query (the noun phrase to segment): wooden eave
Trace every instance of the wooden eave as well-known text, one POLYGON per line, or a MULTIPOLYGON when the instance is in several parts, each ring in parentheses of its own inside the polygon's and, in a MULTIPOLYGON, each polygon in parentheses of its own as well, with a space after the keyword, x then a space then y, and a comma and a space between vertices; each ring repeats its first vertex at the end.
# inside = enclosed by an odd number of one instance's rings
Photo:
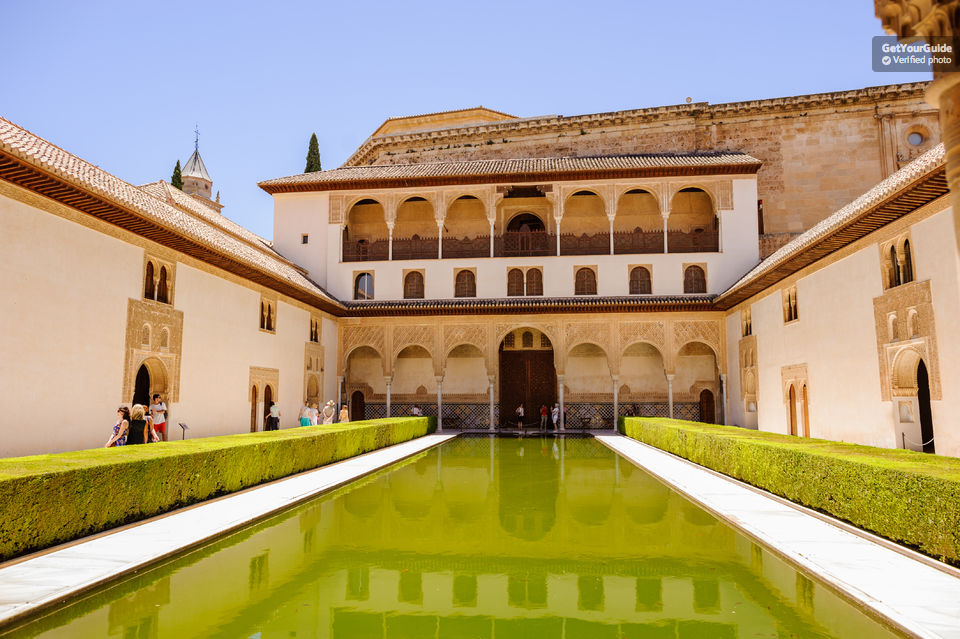
POLYGON ((619 169, 606 169, 571 171, 552 171, 487 174, 410 177, 406 178, 374 178, 312 183, 273 183, 269 180, 257 184, 269 194, 321 191, 385 189, 488 184, 541 183, 555 181, 574 181, 604 179, 627 179, 687 176, 744 175, 755 174, 760 168, 761 162, 751 163, 708 165, 650 167, 619 169))
POLYGON ((610 298, 597 297, 541 299, 527 297, 490 299, 480 298, 468 298, 433 300, 397 300, 393 301, 345 302, 348 317, 380 317, 480 315, 519 315, 567 313, 628 312, 697 312, 716 311, 711 297, 686 298, 681 296, 671 297, 656 297, 634 296, 610 298))
POLYGON ((811 244, 798 249, 795 253, 772 268, 758 274, 746 282, 719 295, 714 301, 716 308, 725 311, 773 286, 778 282, 859 239, 947 194, 949 190, 945 174, 945 165, 920 177, 831 231, 811 244))

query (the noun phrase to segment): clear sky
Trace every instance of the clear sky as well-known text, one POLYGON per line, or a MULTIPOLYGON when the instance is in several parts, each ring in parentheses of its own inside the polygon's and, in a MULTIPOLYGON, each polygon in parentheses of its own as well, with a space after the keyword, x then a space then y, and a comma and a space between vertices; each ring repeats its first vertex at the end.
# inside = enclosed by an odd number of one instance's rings
POLYGON ((192 150, 194 126, 199 124, 201 153, 229 217, 267 238, 272 237, 272 199, 255 185, 259 180, 302 172, 310 133, 318 134, 324 169, 337 167, 388 117, 483 105, 523 117, 550 114, 569 115, 681 103, 687 98, 714 103, 785 96, 929 79, 930 73, 873 73, 869 38, 883 34, 870 0, 809 0, 801 4, 770 0, 634 2, 612 0, 525 2, 321 2, 193 2, 0 0, 4 61, 0 81, 0 115, 132 183, 169 180, 176 160, 185 162, 192 150))

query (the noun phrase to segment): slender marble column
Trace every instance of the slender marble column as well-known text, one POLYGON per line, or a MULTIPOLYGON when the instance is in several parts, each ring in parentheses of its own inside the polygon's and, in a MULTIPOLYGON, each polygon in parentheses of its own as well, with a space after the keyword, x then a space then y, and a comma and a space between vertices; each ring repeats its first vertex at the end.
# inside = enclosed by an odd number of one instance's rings
POLYGON ((392 379, 389 377, 385 377, 386 391, 386 416, 387 418, 391 417, 391 391, 392 379))
POLYGON ((337 380, 337 385, 336 394, 338 409, 339 411, 339 407, 342 403, 342 388, 344 381, 344 377, 338 375, 337 380))
POLYGON ((560 425, 559 428, 562 432, 565 430, 564 397, 564 376, 558 373, 557 378, 560 410, 559 421, 560 425))
POLYGON ((721 408, 723 413, 722 418, 722 424, 727 425, 727 404, 728 400, 727 391, 727 374, 721 374, 720 376, 722 387, 722 406, 721 408))
POLYGON ((609 217, 609 254, 614 256, 614 217, 609 217))
POLYGON ((666 375, 668 386, 668 413, 671 420, 674 416, 673 390, 672 386, 675 375, 671 374, 666 375))
POLYGON ((437 377, 437 432, 442 432, 442 377, 437 377))
POLYGON ((665 254, 669 252, 668 245, 668 217, 663 215, 663 237, 664 249, 663 251, 665 254))
POLYGON ((392 253, 393 228, 391 224, 388 228, 388 260, 393 260, 392 253))
POLYGON ((613 409, 613 429, 617 431, 619 414, 618 387, 618 376, 614 375, 612 378, 612 387, 613 409))
POLYGON ((489 254, 489 256, 493 259, 495 251, 495 237, 494 239, 495 222, 494 220, 490 220, 489 254))
POLYGON ((495 430, 495 414, 494 391, 494 378, 489 376, 489 430, 495 430))

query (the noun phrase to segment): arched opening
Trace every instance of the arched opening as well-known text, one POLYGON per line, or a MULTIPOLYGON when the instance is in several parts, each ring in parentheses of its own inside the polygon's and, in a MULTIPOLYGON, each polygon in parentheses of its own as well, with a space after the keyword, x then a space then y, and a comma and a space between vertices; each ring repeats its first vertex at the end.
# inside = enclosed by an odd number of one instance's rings
POLYGON ((476 280, 474 272, 469 270, 464 269, 459 271, 456 275, 455 282, 455 297, 459 298, 470 297, 476 297, 476 280))
POLYGON ((365 419, 365 401, 363 393, 358 390, 351 394, 350 413, 352 417, 352 421, 360 421, 365 419))
POLYGON ((803 436, 809 438, 810 436, 809 405, 808 392, 808 388, 806 384, 803 384, 801 391, 803 422, 803 436))
POLYGON ((424 281, 423 274, 418 271, 410 271, 404 278, 404 299, 420 299, 424 298, 424 281))
POLYGON ((416 406, 426 415, 436 415, 437 383, 433 354, 421 345, 407 345, 398 352, 393 362, 392 391, 392 415, 409 415, 412 408, 416 406))
POLYGON ((268 425, 267 418, 270 414, 270 409, 274 400, 274 393, 272 388, 269 384, 266 385, 264 390, 263 413, 264 418, 263 422, 264 426, 264 430, 269 430, 268 425))
POLYGON ((401 203, 398 207, 393 232, 393 259, 403 260, 410 259, 436 259, 438 252, 438 227, 432 204, 422 197, 414 196, 401 203))
POLYGON ((567 410, 566 427, 572 429, 610 428, 613 422, 613 386, 607 354, 599 345, 587 341, 574 345, 568 352, 565 365, 566 373, 564 380, 565 390, 565 406, 567 410))
POLYGON ((688 342, 677 353, 673 384, 674 418, 705 422, 704 417, 711 417, 716 421, 715 400, 710 403, 714 410, 713 415, 703 415, 701 402, 703 390, 709 390, 711 398, 716 398, 720 391, 718 360, 715 351, 707 344, 700 342, 688 342))
POLYGON ((663 237, 663 221, 657 199, 649 192, 642 189, 632 189, 620 197, 614 224, 614 248, 616 254, 662 253, 664 248, 663 237))
POLYGON ((467 195, 457 198, 448 208, 444 222, 443 253, 443 258, 456 258, 485 257, 489 256, 490 227, 485 208, 482 201, 475 197, 467 195))
POLYGON ((650 271, 644 267, 638 266, 630 270, 629 291, 630 295, 647 294, 652 294, 652 285, 650 271))
POLYGON ((459 429, 466 428, 477 429, 490 427, 489 395, 488 397, 489 381, 486 360, 482 351, 474 344, 459 344, 447 353, 444 367, 445 373, 443 382, 444 404, 444 414, 443 425, 444 429, 459 429))
POLYGON ((715 252, 719 250, 719 224, 710 195, 700 188, 683 188, 674 195, 668 220, 668 251, 672 253, 695 252, 715 252))
POLYGON ((520 296, 524 295, 524 275, 521 269, 514 268, 508 271, 507 282, 507 296, 520 296))
POLYGON ((532 425, 538 423, 541 404, 551 408, 557 400, 557 381, 552 344, 549 339, 543 340, 541 332, 533 328, 522 327, 509 332, 499 344, 500 400, 500 425, 516 426, 518 421, 516 410, 522 405, 524 414, 523 423, 532 425), (525 340, 525 333, 530 333, 530 338, 525 340))
POLYGON ((373 276, 368 273, 361 273, 355 277, 354 294, 354 300, 370 300, 374 299, 374 287, 373 276))
POLYGON ((367 198, 356 202, 346 214, 343 232, 343 261, 386 260, 389 252, 388 231, 383 206, 375 200, 367 198))
POLYGON ((258 390, 256 385, 251 386, 251 402, 250 425, 250 432, 257 432, 257 414, 258 394, 258 390))
MULTIPOLYGON (((354 391, 361 391, 365 399, 364 414, 366 419, 386 417, 385 403, 386 387, 383 359, 378 351, 369 346, 360 346, 348 353, 344 362, 345 398, 352 403, 354 391)), ((403 380, 395 376, 396 383, 393 388, 395 393, 403 390, 403 380)), ((401 414, 396 407, 396 396, 394 402, 393 415, 401 414)), ((352 411, 352 415, 359 414, 352 411)))
POLYGON ((609 224, 603 199, 593 192, 584 190, 573 194, 566 199, 561 227, 562 232, 560 237, 561 255, 592 255, 609 253, 609 224))
POLYGON ((715 415, 715 402, 714 395, 709 389, 703 389, 700 393, 699 397, 701 422, 712 424, 716 422, 715 415))
POLYGON ((537 268, 529 268, 526 273, 526 295, 531 296, 539 296, 543 295, 543 278, 541 270, 537 268))
POLYGON ((152 300, 155 298, 155 283, 154 266, 152 262, 148 261, 146 265, 145 274, 144 294, 144 298, 152 300))
POLYGON ((150 381, 150 374, 146 364, 142 364, 137 371, 134 390, 134 394, 130 404, 138 404, 150 406, 150 392, 151 386, 150 381))
POLYGON ((889 250, 890 280, 889 285, 891 288, 901 284, 901 277, 896 252, 895 246, 891 245, 889 250))
POLYGON ((516 215, 508 222, 506 230, 501 239, 502 247, 498 254, 504 256, 521 256, 550 255, 552 247, 551 239, 541 218, 532 213, 524 212, 516 215))
POLYGON ((316 375, 309 375, 307 385, 306 400, 308 404, 319 403, 320 399, 319 383, 316 375))
POLYGON ((705 272, 700 266, 692 265, 686 268, 684 272, 684 293, 691 294, 701 294, 707 292, 705 272))
POLYGON ((577 270, 575 276, 575 295, 597 295, 597 285, 596 274, 593 269, 584 267, 577 270))
POLYGON ((268 303, 267 305, 266 324, 266 330, 270 331, 274 331, 274 320, 272 304, 268 303))
POLYGON ((169 303, 168 290, 168 274, 165 266, 161 266, 159 274, 157 294, 157 301, 164 303, 169 303))
POLYGON ((797 400, 796 389, 792 383, 789 388, 788 396, 789 410, 789 434, 795 436, 798 434, 797 425, 797 400))
POLYGON ((260 306, 260 323, 259 325, 261 329, 266 329, 266 308, 265 304, 261 301, 260 306))
POLYGON ((924 361, 921 359, 917 366, 917 396, 919 407, 919 412, 921 431, 921 435, 923 446, 922 448, 924 453, 935 453, 934 431, 933 431, 929 381, 929 375, 924 361))
POLYGON ((903 282, 905 283, 914 281, 911 249, 909 240, 905 240, 903 247, 904 258, 903 263, 903 282))
POLYGON ((668 390, 663 357, 655 346, 644 342, 636 342, 627 346, 622 355, 620 367, 620 387, 619 392, 620 414, 635 416, 661 416, 668 415, 668 390))

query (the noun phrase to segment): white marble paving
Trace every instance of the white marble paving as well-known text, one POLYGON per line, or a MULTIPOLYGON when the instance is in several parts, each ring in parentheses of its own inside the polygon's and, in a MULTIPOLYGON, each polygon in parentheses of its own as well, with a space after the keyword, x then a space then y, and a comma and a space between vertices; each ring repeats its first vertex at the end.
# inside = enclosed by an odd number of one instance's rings
POLYGON ((960 580, 938 569, 755 491, 735 480, 719 476, 696 465, 655 448, 620 435, 599 435, 597 439, 661 479, 679 492, 699 503, 810 572, 901 628, 919 637, 960 639, 960 580))
POLYGON ((439 444, 455 436, 451 434, 432 434, 287 478, 235 495, 187 509, 35 557, 0 569, 0 627, 49 605, 61 601, 90 588, 189 548, 220 535, 439 444))

